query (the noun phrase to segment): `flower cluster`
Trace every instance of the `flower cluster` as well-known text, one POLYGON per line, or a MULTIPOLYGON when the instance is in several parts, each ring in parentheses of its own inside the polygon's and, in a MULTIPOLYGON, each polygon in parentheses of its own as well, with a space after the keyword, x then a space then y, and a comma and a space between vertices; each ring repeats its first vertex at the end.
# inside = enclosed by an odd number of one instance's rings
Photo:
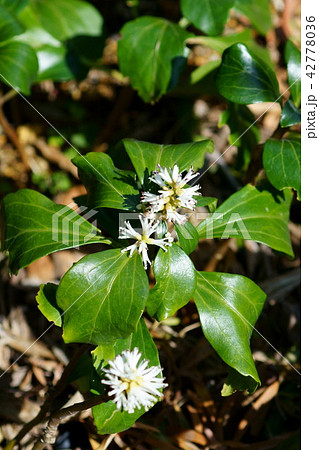
POLYGON ((157 193, 143 192, 141 203, 148 204, 145 214, 139 216, 142 227, 142 233, 138 233, 127 220, 124 224, 124 227, 119 227, 119 239, 135 239, 135 243, 123 249, 122 252, 129 251, 130 258, 135 251, 141 254, 145 270, 147 265, 151 263, 148 256, 148 245, 155 245, 160 247, 166 252, 168 246, 172 246, 173 238, 168 231, 164 238, 158 239, 151 238, 150 236, 157 231, 160 221, 155 219, 159 216, 161 220, 175 223, 183 226, 187 220, 187 216, 180 213, 179 211, 182 207, 194 211, 196 204, 195 195, 201 195, 199 191, 200 187, 199 185, 187 187, 188 182, 198 175, 191 167, 183 178, 177 165, 175 164, 172 168, 168 168, 159 166, 159 170, 153 172, 149 180, 156 184, 158 191, 157 193))
POLYGON ((111 390, 108 395, 113 396, 118 410, 124 410, 131 414, 136 408, 140 410, 143 406, 146 411, 154 405, 162 395, 160 390, 167 386, 161 374, 161 366, 155 366, 148 367, 150 361, 146 360, 140 361, 142 355, 136 347, 133 351, 124 351, 116 357, 113 361, 109 361, 109 368, 103 370, 107 379, 101 382, 110 386, 111 390))

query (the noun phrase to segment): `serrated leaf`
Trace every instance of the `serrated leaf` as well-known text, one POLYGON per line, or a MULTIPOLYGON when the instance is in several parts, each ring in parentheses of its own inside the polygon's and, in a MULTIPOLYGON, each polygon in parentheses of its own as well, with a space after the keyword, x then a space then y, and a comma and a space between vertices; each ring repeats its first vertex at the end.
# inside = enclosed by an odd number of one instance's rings
POLYGON ((292 194, 290 190, 286 190, 282 192, 278 191, 267 185, 256 187, 247 184, 246 186, 231 196, 210 216, 199 224, 197 228, 200 238, 227 238, 234 237, 251 240, 265 244, 274 249, 288 254, 293 257, 293 252, 290 239, 290 235, 288 227, 290 205, 292 198, 292 194))
POLYGON ((188 303, 194 291, 196 283, 196 279, 195 270, 192 262, 182 249, 174 244, 165 252, 160 248, 154 262, 154 273, 156 281, 156 285, 150 292, 146 307, 149 314, 153 317, 160 321, 174 315, 176 311, 188 303))
POLYGON ((214 149, 214 145, 213 141, 207 140, 183 144, 169 145, 154 144, 148 142, 140 141, 133 139, 124 139, 123 142, 125 149, 131 160, 140 181, 143 184, 146 171, 149 176, 150 173, 158 168, 158 164, 167 167, 173 167, 176 163, 181 171, 188 169, 192 166, 196 170, 204 165, 205 153, 211 153, 214 149))
POLYGON ((192 0, 181 0, 181 9, 183 16, 191 22, 200 30, 209 35, 217 35, 221 33, 228 18, 229 10, 234 6, 234 0, 223 0, 222 2, 218 0, 198 0, 195 2, 192 0))
POLYGON ((64 342, 87 342, 98 345, 114 341, 115 339, 127 337, 136 330, 137 325, 145 306, 149 291, 148 284, 148 279, 144 269, 140 255, 136 254, 131 258, 121 252, 119 248, 115 250, 109 250, 86 256, 71 268, 63 277, 57 292, 57 303, 64 312, 64 342))
POLYGON ((38 69, 38 62, 37 57, 33 49, 28 45, 24 43, 15 41, 9 41, 0 45, 0 77, 3 82, 27 95, 30 93, 30 85, 35 81, 38 69))
POLYGON ((15 17, 6 6, 7 5, 3 6, 0 1, 0 42, 5 41, 23 32, 23 28, 19 22, 17 21, 15 17))
POLYGON ((204 335, 219 355, 228 365, 247 378, 247 388, 254 390, 261 383, 252 357, 249 342, 254 326, 262 310, 266 295, 253 281, 240 275, 220 273, 198 272, 196 289, 194 295, 194 300, 197 307, 204 335))
POLYGON ((286 139, 280 140, 268 139, 265 144, 263 154, 263 165, 267 176, 272 185, 276 188, 280 190, 287 188, 292 188, 297 191, 299 201, 301 198, 301 145, 300 140, 292 139, 290 140, 286 139))
POLYGON ((101 242, 110 243, 103 236, 99 235, 99 230, 84 218, 67 206, 58 205, 43 195, 35 191, 28 189, 23 189, 15 193, 9 194, 3 200, 3 209, 5 220, 5 234, 4 238, 3 249, 9 251, 9 265, 10 269, 13 273, 17 273, 19 269, 27 266, 35 260, 43 256, 57 251, 80 246, 86 244, 101 242))
POLYGON ((45 0, 30 0, 28 6, 33 12, 44 29, 49 32, 52 36, 61 41, 71 38, 77 35, 98 36, 102 31, 103 19, 97 9, 85 1, 77 0, 55 0, 52 2, 45 0))
MULTIPOLYGON (((126 339, 118 340, 112 345, 108 345, 98 346, 92 353, 95 368, 102 377, 103 373, 100 369, 107 365, 107 361, 112 359, 124 350, 133 350, 136 346, 142 355, 142 359, 148 359, 150 367, 160 365, 160 363, 157 349, 143 319, 141 319, 137 327, 137 331, 126 339)), ((97 406, 92 409, 95 424, 99 434, 108 434, 121 432, 133 426, 136 420, 145 413, 145 409, 137 410, 133 414, 123 411, 117 411, 115 403, 111 401, 97 406)))
POLYGON ((289 127, 293 125, 297 124, 301 122, 301 111, 295 106, 293 102, 289 99, 285 104, 282 110, 282 112, 280 122, 281 127, 289 127))
POLYGON ((36 297, 36 300, 38 304, 38 307, 42 314, 50 321, 54 322, 54 324, 60 327, 62 326, 62 316, 63 311, 59 308, 56 302, 56 294, 58 287, 58 285, 51 283, 41 285, 36 297))
POLYGON ((235 0, 235 9, 247 17, 255 28, 262 34, 264 35, 273 27, 272 20, 270 9, 269 0, 235 0))
POLYGON ((179 225, 175 224, 175 229, 177 233, 178 237, 178 243, 187 255, 193 252, 197 246, 198 244, 199 237, 197 229, 192 224, 192 223, 188 221, 183 225, 179 225))
POLYGON ((140 203, 140 197, 135 180, 135 174, 130 171, 117 169, 114 165, 112 160, 108 154, 92 152, 82 156, 76 157, 71 161, 79 168, 79 176, 86 188, 88 193, 88 204, 90 208, 99 208, 103 207, 127 210, 136 210, 136 205, 140 203))
POLYGON ((230 46, 223 54, 222 63, 218 70, 216 80, 217 88, 221 95, 234 103, 245 104, 264 102, 270 102, 277 101, 280 95, 278 83, 274 71, 260 59, 249 50, 246 45, 240 43, 230 46))
POLYGON ((173 63, 179 60, 185 60, 188 54, 188 50, 185 45, 185 40, 192 35, 175 24, 159 17, 144 16, 126 23, 121 30, 122 37, 118 45, 118 54, 120 69, 123 75, 130 77, 131 84, 138 92, 142 99, 146 102, 154 101, 160 98, 168 89, 172 76, 172 69, 173 63))
POLYGON ((301 101, 301 52, 292 42, 288 40, 286 44, 285 51, 285 58, 287 63, 288 83, 290 87, 291 96, 296 107, 299 108, 301 101))

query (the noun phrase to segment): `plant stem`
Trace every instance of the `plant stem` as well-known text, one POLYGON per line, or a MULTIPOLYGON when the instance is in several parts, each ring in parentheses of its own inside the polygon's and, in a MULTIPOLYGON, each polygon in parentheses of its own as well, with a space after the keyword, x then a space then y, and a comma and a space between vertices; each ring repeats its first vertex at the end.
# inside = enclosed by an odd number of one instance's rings
POLYGON ((43 438, 34 445, 33 450, 41 450, 48 444, 54 444, 56 439, 59 424, 65 419, 73 415, 78 412, 88 409, 105 402, 109 400, 107 396, 103 394, 82 402, 74 404, 69 407, 63 408, 55 413, 51 416, 45 430, 44 431, 43 438))
POLYGON ((86 344, 78 348, 69 363, 65 368, 63 373, 60 379, 52 390, 47 397, 42 407, 37 416, 33 418, 30 422, 26 423, 14 439, 7 444, 4 450, 10 450, 23 439, 25 435, 31 431, 35 426, 44 421, 51 406, 54 399, 58 397, 63 391, 67 385, 68 379, 76 363, 79 359, 90 347, 90 345, 86 344))
POLYGON ((13 89, 10 90, 0 98, 0 104, 1 106, 6 102, 10 100, 10 99, 14 97, 19 93, 13 89))

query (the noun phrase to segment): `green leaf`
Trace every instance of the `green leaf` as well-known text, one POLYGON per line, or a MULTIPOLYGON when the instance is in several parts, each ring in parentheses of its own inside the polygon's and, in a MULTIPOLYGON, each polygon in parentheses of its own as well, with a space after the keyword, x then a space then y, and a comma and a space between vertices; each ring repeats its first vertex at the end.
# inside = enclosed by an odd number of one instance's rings
POLYGON ((285 58, 287 63, 288 83, 290 87, 291 96, 296 107, 299 108, 301 101, 301 52, 292 42, 288 40, 286 44, 285 51, 285 58))
POLYGON ((79 0, 56 0, 52 2, 45 0, 30 0, 28 8, 32 9, 33 12, 44 29, 49 32, 52 36, 61 41, 71 38, 78 35, 98 36, 102 31, 103 19, 99 12, 91 5, 87 2, 79 0))
POLYGON ((103 207, 130 210, 136 210, 136 205, 140 203, 140 199, 139 192, 136 185, 134 172, 123 170, 115 168, 112 160, 108 154, 92 152, 82 156, 77 157, 71 160, 79 169, 79 176, 86 188, 88 193, 88 204, 90 208, 98 208, 103 207))
POLYGON ((221 392, 222 396, 228 396, 232 394, 237 391, 243 391, 247 389, 249 393, 253 393, 256 389, 257 385, 255 380, 249 376, 240 375, 242 374, 231 368, 229 368, 229 373, 226 379, 221 392))
POLYGON ((160 248, 154 262, 154 273, 156 281, 156 285, 150 292, 149 298, 146 305, 147 311, 150 315, 160 321, 174 315, 176 311, 188 303, 194 291, 196 283, 196 279, 195 270, 192 262, 181 248, 174 244, 165 252, 160 248))
POLYGON ((246 45, 238 43, 231 46, 224 52, 221 65, 218 70, 216 80, 217 88, 222 95, 229 100, 235 103, 246 104, 277 101, 280 95, 278 83, 274 71, 262 60, 256 56, 248 49, 246 45))
POLYGON ((69 80, 73 78, 73 74, 68 66, 65 58, 66 56, 66 48, 62 45, 58 47, 46 44, 42 46, 37 50, 37 54, 39 65, 39 69, 37 79, 39 81, 50 79, 54 81, 65 81, 69 80))
POLYGON ((269 4, 269 0, 235 0, 235 9, 247 17, 253 25, 260 33, 264 35, 273 27, 272 20, 269 4))
POLYGON ((199 224, 197 228, 200 238, 227 238, 234 237, 251 240, 265 244, 274 249, 289 254, 287 255, 293 256, 288 226, 290 205, 292 198, 292 194, 290 190, 286 190, 282 192, 277 191, 270 186, 263 186, 255 187, 251 185, 247 185, 231 196, 210 216, 199 224))
POLYGON ((255 118, 251 111, 245 105, 238 105, 230 102, 227 110, 222 113, 219 125, 220 126, 227 124, 230 127, 229 144, 237 147, 238 151, 236 161, 236 169, 238 170, 247 169, 249 162, 250 162, 252 150, 256 146, 260 139, 260 133, 257 125, 251 125, 255 122, 255 118))
POLYGON ((9 194, 3 200, 5 222, 5 233, 3 249, 8 251, 10 262, 9 266, 12 273, 17 273, 19 269, 27 266, 35 260, 43 256, 60 250, 77 247, 86 244, 101 242, 106 243, 110 243, 104 237, 99 235, 99 230, 84 218, 67 206, 58 205, 43 195, 35 191, 28 189, 23 189, 15 193, 9 194))
POLYGON ((185 45, 185 40, 192 35, 174 23, 161 18, 147 16, 143 16, 133 21, 127 22, 121 30, 122 37, 118 45, 118 54, 120 69, 123 75, 130 77, 131 84, 138 92, 142 99, 146 102, 154 101, 160 98, 168 89, 172 76, 172 67, 174 63, 181 60, 185 60, 189 52, 185 45))
POLYGON ((199 0, 195 2, 192 0, 181 0, 181 9, 183 16, 193 23, 198 29, 209 35, 217 35, 221 33, 228 18, 229 10, 234 6, 234 0, 225 0, 221 1, 217 0, 199 0))
POLYGON ((301 122, 301 111, 295 106, 293 102, 289 99, 285 104, 282 110, 282 112, 280 122, 281 127, 288 127, 297 124, 301 122))
MULTIPOLYGON (((98 372, 102 375, 101 367, 106 366, 108 360, 112 360, 118 354, 125 350, 133 350, 136 346, 142 355, 142 359, 148 359, 150 366, 155 366, 160 365, 160 363, 157 349, 143 319, 141 319, 137 327, 137 331, 126 339, 118 340, 112 345, 108 345, 98 346, 92 353, 94 361, 94 365, 98 372)), ((117 411, 115 402, 110 401, 97 406, 92 409, 95 424, 99 434, 110 434, 120 432, 132 427, 136 420, 145 413, 145 409, 136 410, 133 414, 123 411, 117 411)))
POLYGON ((0 4, 13 14, 17 14, 28 4, 29 0, 0 0, 0 4))
POLYGON ((71 268, 63 277, 57 292, 57 303, 64 312, 64 342, 80 342, 96 344, 104 344, 119 338, 125 338, 135 331, 139 320, 145 306, 149 291, 147 276, 143 267, 140 255, 136 254, 131 258, 117 250, 109 250, 86 256, 71 268))
POLYGON ((183 144, 169 145, 154 144, 133 139, 124 139, 123 142, 125 149, 131 160, 140 181, 143 185, 145 173, 150 175, 150 173, 158 168, 158 164, 167 167, 172 167, 176 163, 181 171, 188 169, 192 166, 196 170, 204 165, 205 154, 213 152, 214 148, 214 144, 213 141, 207 140, 183 144))
POLYGON ((214 197, 199 196, 195 196, 196 200, 197 200, 196 207, 207 207, 209 211, 209 212, 213 213, 216 209, 217 207, 218 199, 214 197))
POLYGON ((194 300, 198 310, 201 324, 205 337, 224 361, 243 376, 247 377, 246 386, 250 391, 254 391, 260 383, 259 377, 250 350, 249 341, 255 324, 262 310, 266 295, 253 281, 240 275, 226 274, 222 273, 198 272, 196 289, 194 295, 194 300))
POLYGON ((21 11, 18 16, 19 21, 25 28, 25 32, 21 35, 19 35, 16 39, 29 45, 36 50, 45 44, 57 47, 61 46, 61 42, 55 38, 43 28, 38 18, 33 9, 28 6, 21 11))
POLYGON ((50 321, 54 322, 54 324, 60 327, 62 326, 62 316, 63 312, 58 306, 56 300, 56 296, 58 285, 51 283, 41 285, 37 295, 36 300, 38 304, 38 307, 42 314, 50 321))
POLYGON ((27 95, 30 94, 30 85, 35 81, 38 69, 38 62, 37 57, 33 49, 25 43, 13 41, 10 41, 0 45, 0 72, 1 80, 3 81, 11 87, 15 88, 23 93, 27 95))
POLYGON ((187 255, 193 252, 196 248, 198 244, 199 237, 197 229, 192 224, 192 223, 188 221, 183 225, 177 225, 176 223, 175 227, 178 237, 178 242, 181 247, 187 255))
POLYGON ((1 2, 0 5, 0 42, 6 41, 7 40, 23 32, 23 28, 19 22, 16 19, 13 14, 9 11, 7 7, 1 5, 1 2))
POLYGON ((301 145, 300 140, 295 139, 287 140, 289 139, 277 140, 270 139, 265 142, 263 157, 263 165, 267 176, 272 185, 276 188, 280 190, 287 188, 292 188, 297 191, 299 201, 301 198, 301 145))

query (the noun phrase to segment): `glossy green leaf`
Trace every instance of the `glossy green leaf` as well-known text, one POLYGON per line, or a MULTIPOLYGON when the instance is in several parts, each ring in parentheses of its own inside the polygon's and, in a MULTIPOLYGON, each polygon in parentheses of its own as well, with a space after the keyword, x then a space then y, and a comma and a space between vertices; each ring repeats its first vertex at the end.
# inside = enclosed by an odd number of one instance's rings
POLYGON ((160 248, 154 262, 154 273, 156 281, 156 285, 150 292, 149 298, 146 305, 147 311, 150 315, 160 321, 174 315, 176 311, 188 303, 194 291, 196 283, 196 279, 195 270, 192 262, 181 248, 174 244, 165 252, 160 248))
POLYGON ((224 52, 221 65, 218 70, 216 81, 217 87, 220 93, 226 98, 234 103, 245 104, 264 102, 271 102, 276 101, 280 95, 277 79, 275 74, 272 69, 265 64, 266 63, 256 56, 248 49, 246 45, 238 43, 231 46, 224 52))
POLYGON ((38 62, 37 57, 33 49, 25 43, 13 41, 9 41, 0 45, 0 79, 11 87, 15 88, 23 93, 28 95, 30 92, 30 85, 35 81, 38 69, 38 62))
POLYGON ((234 6, 234 0, 198 0, 195 2, 192 0, 181 0, 181 9, 183 16, 191 22, 200 30, 209 35, 217 35, 221 33, 228 18, 229 10, 234 6))
POLYGON ((291 96, 296 107, 299 108, 301 101, 301 52, 292 42, 288 40, 286 44, 285 51, 285 58, 287 63, 288 83, 290 87, 291 96))
POLYGON ((265 144, 263 155, 263 165, 267 176, 272 185, 279 190, 287 188, 292 188, 296 190, 298 194, 299 201, 301 197, 301 145, 300 140, 293 139, 291 140, 286 139, 280 140, 268 139, 265 144))
POLYGON ((234 237, 256 241, 265 244, 274 249, 288 254, 293 256, 288 226, 290 205, 292 198, 292 194, 290 190, 286 190, 282 192, 276 190, 270 186, 263 186, 255 187, 251 185, 247 185, 231 196, 217 208, 216 212, 199 224, 197 229, 201 238, 227 238, 234 237))
POLYGON ((243 391, 248 390, 249 393, 253 393, 256 389, 257 385, 255 380, 249 376, 245 376, 230 367, 229 369, 229 373, 226 379, 221 392, 222 396, 226 397, 238 391, 243 391))
POLYGON ((38 307, 42 314, 50 321, 54 322, 54 324, 61 327, 62 325, 62 316, 63 312, 58 306, 56 302, 56 296, 58 285, 51 283, 41 285, 37 295, 36 300, 38 304, 38 307))
POLYGON ((9 251, 10 269, 13 273, 17 273, 19 269, 27 266, 35 260, 43 256, 60 250, 77 247, 85 244, 89 244, 99 242, 109 243, 104 237, 99 235, 99 230, 84 218, 67 206, 58 205, 43 195, 35 191, 27 189, 23 189, 15 193, 9 194, 3 200, 5 223, 5 233, 3 249, 9 251))
POLYGON ((30 0, 0 0, 0 5, 4 7, 13 14, 17 14, 24 8, 25 8, 29 1, 30 0))
POLYGON ((270 9, 270 4, 269 0, 235 0, 235 9, 247 17, 255 28, 262 34, 265 35, 272 27, 272 19, 270 9))
MULTIPOLYGON (((141 319, 137 327, 137 331, 125 339, 118 340, 112 345, 99 345, 92 353, 95 368, 102 377, 103 375, 101 369, 107 365, 107 361, 112 359, 124 350, 133 350, 137 347, 142 355, 142 359, 147 359, 150 366, 160 365, 160 363, 157 349, 143 319, 141 319)), ((124 411, 117 411, 115 403, 111 401, 97 406, 92 409, 95 424, 99 434, 108 434, 121 432, 133 426, 134 422, 145 413, 145 409, 136 410, 134 413, 130 414, 124 411)))
POLYGON ((188 54, 188 50, 185 45, 185 40, 192 35, 177 25, 162 18, 146 16, 143 16, 133 21, 127 22, 121 30, 122 37, 118 45, 118 53, 120 69, 122 74, 129 77, 132 85, 138 92, 144 101, 149 102, 159 99, 168 89, 172 76, 172 67, 175 62, 185 60, 188 54))
POLYGON ((198 310, 201 324, 205 337, 224 361, 242 375, 248 378, 246 387, 253 391, 261 383, 252 357, 249 342, 254 326, 262 310, 266 295, 253 281, 240 275, 204 272, 198 272, 196 289, 194 295, 194 300, 198 310))
POLYGON ((285 104, 282 110, 282 112, 280 122, 281 127, 288 127, 297 124, 301 122, 301 111, 295 106, 293 102, 289 99, 285 104))
POLYGON ((255 121, 255 117, 252 113, 246 106, 229 103, 228 109, 223 112, 220 119, 219 126, 227 124, 230 127, 229 144, 237 147, 238 151, 236 161, 236 169, 241 170, 246 169, 250 161, 253 148, 256 146, 260 139, 260 133, 257 125, 252 125, 255 121))
POLYGON ((21 25, 16 19, 12 13, 4 6, 3 7, 0 2, 0 42, 6 41, 7 40, 23 32, 23 29, 21 25))
POLYGON ((196 207, 207 207, 209 211, 211 213, 215 211, 217 207, 218 199, 214 197, 200 196, 195 196, 196 200, 197 200, 196 207))
POLYGON ((187 255, 193 252, 196 248, 198 244, 199 237, 197 229, 192 224, 192 223, 188 221, 183 225, 175 225, 175 229, 177 233, 178 237, 178 242, 181 247, 187 255))
POLYGON ((78 35, 98 36, 102 31, 103 19, 99 12, 91 5, 88 2, 79 0, 56 0, 52 1, 42 0, 30 0, 28 6, 33 12, 44 29, 49 32, 52 36, 61 41, 71 38, 78 35))
POLYGON ((62 45, 58 47, 46 44, 42 46, 37 50, 37 54, 39 65, 39 69, 37 79, 39 81, 50 79, 54 81, 64 81, 72 79, 73 75, 70 69, 67 64, 66 59, 66 48, 62 45))
POLYGON ((64 342, 80 342, 96 344, 104 344, 119 338, 125 338, 135 331, 139 320, 145 306, 149 291, 148 280, 140 255, 136 254, 131 258, 121 252, 119 248, 115 250, 109 250, 86 256, 71 268, 63 277, 57 292, 57 303, 64 312, 64 342))
POLYGON ((21 35, 19 35, 16 39, 29 45, 36 50, 45 44, 56 47, 60 47, 61 43, 58 39, 54 38, 50 33, 43 28, 36 14, 31 7, 28 6, 21 11, 18 16, 19 21, 25 28, 25 32, 21 35))
POLYGON ((88 204, 90 208, 98 208, 103 207, 127 210, 135 210, 140 201, 139 191, 138 191, 135 180, 135 174, 132 172, 115 168, 112 160, 108 154, 92 152, 82 156, 76 157, 71 161, 79 168, 79 176, 86 188, 88 193, 88 204))
POLYGON ((196 170, 203 166, 206 152, 211 153, 214 149, 214 145, 213 141, 207 140, 183 144, 169 145, 154 144, 133 139, 124 139, 123 142, 125 149, 131 160, 140 181, 143 183, 146 170, 150 176, 150 173, 158 168, 158 164, 167 167, 173 167, 176 163, 181 171, 189 169, 192 166, 196 170))

